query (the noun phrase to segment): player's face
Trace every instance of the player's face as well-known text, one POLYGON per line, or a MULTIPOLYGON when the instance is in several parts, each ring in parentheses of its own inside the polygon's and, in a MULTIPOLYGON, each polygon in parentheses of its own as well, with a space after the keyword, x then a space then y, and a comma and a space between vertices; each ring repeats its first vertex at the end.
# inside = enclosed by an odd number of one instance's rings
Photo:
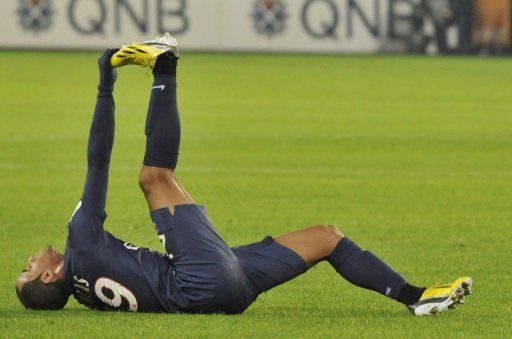
POLYGON ((44 278, 52 280, 57 279, 62 277, 62 268, 64 255, 55 250, 52 246, 48 246, 43 250, 28 258, 27 267, 18 275, 16 287, 20 290, 24 283, 31 281, 41 276, 41 279, 46 282, 44 278))

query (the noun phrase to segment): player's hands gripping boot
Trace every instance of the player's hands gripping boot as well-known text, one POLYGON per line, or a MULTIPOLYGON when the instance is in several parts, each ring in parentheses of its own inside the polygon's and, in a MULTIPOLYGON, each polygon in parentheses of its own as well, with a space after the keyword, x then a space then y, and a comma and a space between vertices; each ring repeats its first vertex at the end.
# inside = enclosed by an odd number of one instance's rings
POLYGON ((177 59, 179 56, 177 46, 177 40, 168 33, 165 33, 164 35, 153 40, 127 45, 123 45, 121 49, 111 57, 111 63, 112 67, 120 67, 126 65, 137 65, 145 67, 148 67, 148 72, 152 70, 155 64, 157 57, 162 54, 168 52, 172 52, 177 59))
POLYGON ((432 286, 426 289, 417 303, 408 306, 409 310, 415 315, 421 316, 426 315, 432 315, 443 312, 454 307, 458 304, 462 304, 464 296, 471 294, 472 279, 469 277, 462 277, 449 284, 437 285, 432 286))

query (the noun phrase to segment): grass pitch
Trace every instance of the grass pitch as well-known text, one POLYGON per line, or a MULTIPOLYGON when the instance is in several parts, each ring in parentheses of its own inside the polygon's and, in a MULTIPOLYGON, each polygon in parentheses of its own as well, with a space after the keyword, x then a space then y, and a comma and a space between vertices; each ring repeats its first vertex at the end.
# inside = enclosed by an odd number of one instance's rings
MULTIPOLYGON (((415 284, 444 283, 466 273, 475 279, 474 292, 463 307, 437 317, 415 318, 401 305, 372 292, 359 289, 342 280, 325 262, 298 278, 263 295, 241 316, 103 313, 87 310, 72 300, 62 312, 25 311, 18 302, 14 290, 14 280, 29 255, 50 242, 63 251, 68 220, 80 196, 85 174, 85 150, 97 85, 96 53, 0 52, 0 222, 2 247, 0 281, 0 332, 2 336, 45 336, 102 337, 106 336, 153 337, 363 337, 506 336, 511 334, 511 285, 512 155, 510 146, 512 129, 510 82, 512 63, 505 59, 397 57, 367 57, 185 54, 179 64, 179 95, 183 134, 178 176, 197 202, 205 204, 216 227, 229 244, 237 245, 260 240, 265 234, 275 234, 318 223, 336 224, 360 245, 371 249, 415 284)), ((117 127, 112 163, 106 228, 121 238, 139 245, 159 249, 137 181, 144 148, 144 124, 151 81, 140 68, 121 68, 116 89, 117 127)))

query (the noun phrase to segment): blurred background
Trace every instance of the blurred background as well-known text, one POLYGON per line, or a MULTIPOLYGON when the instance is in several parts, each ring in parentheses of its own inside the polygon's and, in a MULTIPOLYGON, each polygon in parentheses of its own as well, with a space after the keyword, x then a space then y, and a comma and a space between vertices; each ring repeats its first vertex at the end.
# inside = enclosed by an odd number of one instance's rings
POLYGON ((492 55, 510 53, 511 21, 511 0, 220 0, 12 0, 3 2, 0 14, 0 47, 9 48, 95 49, 118 45, 120 41, 130 42, 152 38, 157 34, 168 31, 178 38, 183 50, 219 51, 250 51, 332 53, 374 53, 379 52, 441 54, 459 53, 492 55))

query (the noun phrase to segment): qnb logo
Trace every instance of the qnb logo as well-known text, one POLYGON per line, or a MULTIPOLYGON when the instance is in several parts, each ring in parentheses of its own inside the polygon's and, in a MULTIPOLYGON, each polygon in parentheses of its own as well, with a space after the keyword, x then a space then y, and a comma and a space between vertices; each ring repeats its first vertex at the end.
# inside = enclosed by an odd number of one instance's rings
POLYGON ((46 30, 51 26, 52 20, 52 16, 54 12, 52 8, 51 0, 19 0, 18 15, 19 15, 20 23, 23 29, 32 31, 37 33, 41 31, 46 30))
POLYGON ((287 17, 285 5, 282 0, 256 0, 254 7, 254 11, 252 17, 254 21, 254 26, 257 32, 263 35, 270 37, 282 33, 284 30, 287 17))

